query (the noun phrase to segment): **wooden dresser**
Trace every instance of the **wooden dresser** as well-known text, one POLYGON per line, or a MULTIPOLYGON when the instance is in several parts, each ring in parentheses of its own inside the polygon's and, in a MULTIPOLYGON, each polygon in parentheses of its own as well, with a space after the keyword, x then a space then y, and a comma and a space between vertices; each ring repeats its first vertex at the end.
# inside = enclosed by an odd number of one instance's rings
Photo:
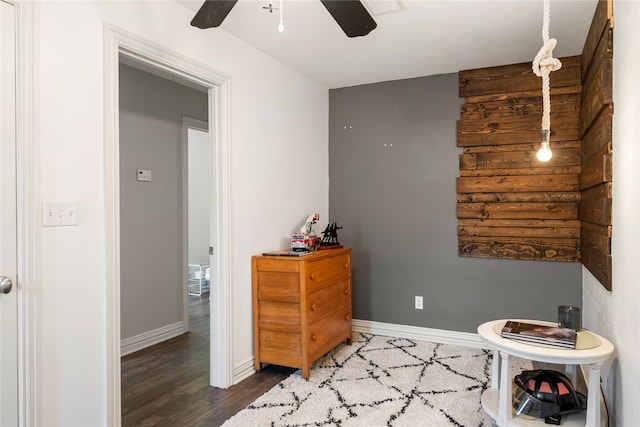
POLYGON ((311 364, 346 339, 349 345, 352 340, 351 266, 351 248, 319 251, 299 257, 279 256, 252 256, 253 282, 253 303, 255 366, 258 371, 266 363, 302 369, 302 377, 309 379, 311 364))

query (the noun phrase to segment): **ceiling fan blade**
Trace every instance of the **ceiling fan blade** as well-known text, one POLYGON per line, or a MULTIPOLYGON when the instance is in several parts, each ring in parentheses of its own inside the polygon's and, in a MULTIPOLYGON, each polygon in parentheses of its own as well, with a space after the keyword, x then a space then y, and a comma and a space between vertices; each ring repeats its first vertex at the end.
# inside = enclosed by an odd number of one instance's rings
POLYGON ((205 0, 205 1, 192 20, 190 25, 203 29, 214 27, 218 27, 223 21, 237 2, 237 0, 205 0))
POLYGON ((348 37, 353 37, 364 36, 368 34, 377 27, 376 23, 363 5, 359 0, 320 0, 348 37))

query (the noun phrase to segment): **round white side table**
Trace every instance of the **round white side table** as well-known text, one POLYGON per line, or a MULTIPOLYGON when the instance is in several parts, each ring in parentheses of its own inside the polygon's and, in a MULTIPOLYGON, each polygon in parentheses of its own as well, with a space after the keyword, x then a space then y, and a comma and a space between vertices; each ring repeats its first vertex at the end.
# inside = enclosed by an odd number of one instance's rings
MULTIPOLYGON (((511 376, 512 366, 511 356, 542 362, 566 365, 568 374, 574 384, 576 380, 576 365, 589 365, 586 418, 584 412, 563 416, 562 426, 575 426, 600 427, 600 370, 602 365, 613 353, 614 347, 610 341, 594 333, 584 330, 578 332, 576 349, 571 349, 526 343, 501 337, 500 332, 507 319, 485 322, 478 327, 478 334, 494 351, 491 386, 482 395, 482 407, 496 422, 499 427, 526 426, 545 426, 543 419, 532 420, 522 417, 514 417, 512 411, 512 380, 511 376)), ((533 320, 508 319, 549 326, 558 326, 555 323, 533 320)))

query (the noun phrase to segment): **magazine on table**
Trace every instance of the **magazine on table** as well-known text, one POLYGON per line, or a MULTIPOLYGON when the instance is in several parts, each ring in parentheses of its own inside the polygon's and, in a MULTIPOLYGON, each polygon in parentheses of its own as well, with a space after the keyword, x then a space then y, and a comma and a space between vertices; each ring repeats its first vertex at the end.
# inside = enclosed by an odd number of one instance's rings
POLYGON ((532 343, 549 345, 567 348, 575 348, 577 334, 575 330, 567 328, 563 328, 554 326, 548 326, 516 321, 507 321, 501 332, 501 337, 532 343))

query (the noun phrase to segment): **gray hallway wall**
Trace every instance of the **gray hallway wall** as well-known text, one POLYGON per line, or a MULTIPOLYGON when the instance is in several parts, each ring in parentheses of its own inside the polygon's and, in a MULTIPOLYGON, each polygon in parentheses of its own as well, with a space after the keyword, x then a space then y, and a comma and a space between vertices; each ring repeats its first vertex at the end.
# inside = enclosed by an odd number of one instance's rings
POLYGON ((558 304, 581 305, 581 267, 579 263, 566 263, 460 258, 457 252, 456 183, 459 150, 456 146, 456 124, 462 99, 458 97, 458 74, 448 74, 329 90, 329 133, 330 221, 338 221, 340 243, 353 248, 353 318, 358 319, 475 333, 478 324, 491 319, 516 317, 555 320, 558 304), (424 296, 424 310, 414 310, 415 295, 424 296))

